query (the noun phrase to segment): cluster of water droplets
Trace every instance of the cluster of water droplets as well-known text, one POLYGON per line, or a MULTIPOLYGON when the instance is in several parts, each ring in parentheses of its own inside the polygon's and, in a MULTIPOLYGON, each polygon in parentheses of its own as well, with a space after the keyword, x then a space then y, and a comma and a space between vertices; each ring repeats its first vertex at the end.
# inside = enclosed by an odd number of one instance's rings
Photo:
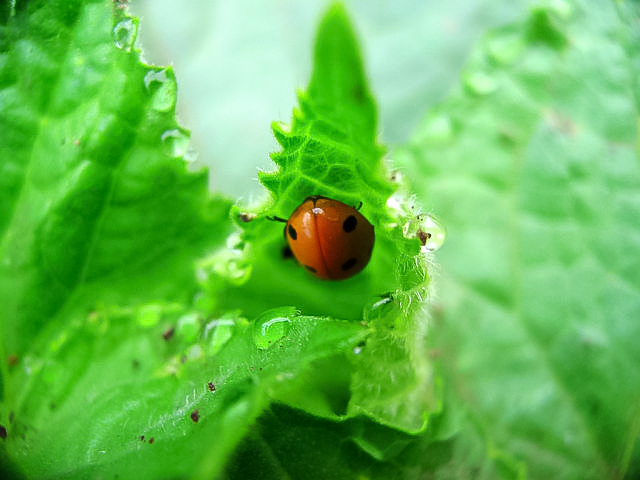
MULTIPOLYGON (((143 78, 144 87, 150 97, 150 108, 158 112, 171 113, 175 107, 177 95, 177 85, 174 73, 171 67, 150 67, 143 78)), ((197 154, 190 146, 190 131, 179 127, 164 131, 161 136, 162 145, 166 154, 174 158, 182 158, 186 163, 193 164, 197 158, 197 154)), ((114 44, 121 50, 129 52, 133 50, 138 28, 137 19, 127 17, 118 22, 113 29, 114 44)))
POLYGON ((209 282, 213 283, 214 288, 218 288, 220 282, 230 285, 240 285, 244 283, 250 275, 252 270, 251 265, 246 259, 246 249, 250 246, 240 238, 240 234, 236 232, 232 234, 227 238, 226 245, 217 250, 198 263, 196 272, 198 280, 206 287, 209 282))
MULTIPOLYGON (((392 226, 401 225, 403 234, 406 238, 416 238, 420 241, 422 253, 429 253, 437 251, 446 242, 446 230, 443 223, 436 217, 431 214, 422 212, 420 208, 416 203, 414 197, 406 194, 404 188, 401 188, 387 200, 387 206, 392 212, 394 217, 398 219, 398 223, 392 226)), ((399 172, 394 172, 393 179, 402 185, 402 174, 399 172)))

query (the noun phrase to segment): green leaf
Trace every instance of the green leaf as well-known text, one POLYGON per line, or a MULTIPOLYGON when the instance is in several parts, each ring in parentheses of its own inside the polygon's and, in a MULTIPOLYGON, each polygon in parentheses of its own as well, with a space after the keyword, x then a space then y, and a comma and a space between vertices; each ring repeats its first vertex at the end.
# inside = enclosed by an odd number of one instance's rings
POLYGON ((637 6, 632 2, 618 2, 620 16, 612 3, 540 2, 524 23, 491 31, 479 46, 463 74, 463 85, 425 119, 412 144, 400 154, 408 182, 445 222, 449 241, 437 254, 442 270, 432 343, 440 353, 445 385, 451 390, 449 408, 460 410, 460 433, 453 459, 470 469, 479 468, 485 478, 619 478, 638 475, 638 449, 634 446, 640 431, 640 343, 640 275, 636 264, 640 254, 640 171, 638 159, 637 98, 637 6))
MULTIPOLYGON (((260 174, 261 181, 272 192, 272 201, 255 213, 237 211, 243 234, 233 244, 235 251, 220 250, 202 265, 203 287, 214 309, 241 309, 249 317, 260 315, 263 310, 291 304, 305 313, 362 322, 372 329, 360 345, 310 366, 304 375, 272 393, 274 400, 315 416, 320 423, 317 434, 335 428, 328 422, 361 419, 348 425, 343 434, 376 461, 391 461, 420 434, 424 433, 434 415, 441 410, 440 391, 426 349, 426 316, 420 305, 429 293, 426 257, 420 254, 417 233, 418 215, 409 208, 398 213, 388 207, 389 198, 396 188, 381 161, 382 149, 376 142, 376 109, 368 89, 353 32, 343 8, 336 4, 328 9, 319 26, 315 47, 313 73, 307 90, 299 95, 300 107, 295 110, 291 127, 274 124, 274 133, 283 150, 272 156, 280 168, 274 172, 260 174), (362 212, 373 223, 376 233, 376 244, 371 261, 364 271, 346 281, 332 282, 318 280, 292 260, 283 259, 282 225, 269 220, 266 214, 287 217, 308 195, 324 195, 355 205, 362 201, 362 212), (397 436, 404 437, 397 447, 393 439, 397 436)), ((279 465, 286 469, 312 470, 295 459, 284 459, 277 456, 279 465)), ((232 470, 229 475, 247 475, 246 470, 232 470)), ((248 450, 269 444, 258 442, 248 450)))
POLYGON ((307 91, 299 95, 300 108, 295 111, 290 129, 276 122, 273 126, 274 134, 284 151, 273 154, 272 159, 282 168, 274 173, 261 173, 260 180, 275 196, 274 213, 286 216, 308 195, 323 195, 356 205, 363 201, 363 208, 374 220, 385 211, 385 201, 395 188, 384 178, 381 161, 382 149, 376 142, 376 107, 367 86, 356 40, 343 7, 336 3, 326 13, 318 29, 314 52, 314 69, 307 91))
MULTIPOLYGON (((272 192, 272 202, 251 216, 252 222, 239 222, 243 230, 242 240, 237 243, 239 254, 236 262, 243 273, 233 272, 223 295, 217 294, 220 308, 238 308, 246 297, 252 298, 251 305, 243 305, 250 316, 259 315, 261 311, 283 305, 295 305, 307 314, 327 315, 346 319, 361 320, 364 307, 379 300, 381 295, 425 286, 428 279, 424 265, 414 265, 420 247, 416 237, 406 239, 402 229, 408 217, 395 217, 386 204, 396 187, 390 180, 382 162, 383 149, 376 143, 376 108, 367 86, 355 38, 344 9, 337 4, 328 9, 319 27, 316 41, 313 73, 308 89, 299 95, 300 107, 294 111, 292 125, 288 127, 278 123, 273 124, 274 135, 283 149, 271 156, 280 168, 273 172, 259 174, 260 180, 272 192), (362 203, 361 213, 375 226, 376 242, 370 263, 360 274, 341 282, 320 282, 293 261, 283 259, 284 242, 281 224, 268 219, 268 215, 286 218, 309 195, 324 195, 355 206, 362 203)), ((213 281, 216 291, 223 280, 216 275, 213 281)))
MULTIPOLYGON (((279 257, 280 227, 262 218, 247 225, 242 240, 221 245, 231 229, 229 200, 207 194, 205 173, 188 171, 188 133, 175 122, 176 83, 171 69, 145 66, 134 47, 138 20, 124 15, 122 4, 89 1, 12 3, 3 13, 0 61, 0 124, 6 133, 1 144, 4 189, 0 195, 0 286, 3 384, 0 423, 8 435, 2 439, 0 465, 13 465, 28 478, 82 478, 100 476, 130 478, 213 478, 234 472, 228 465, 254 437, 251 426, 290 425, 294 434, 287 439, 303 445, 304 425, 276 413, 302 410, 300 418, 316 417, 312 440, 336 448, 321 437, 323 431, 343 431, 361 460, 358 468, 340 465, 340 472, 373 472, 371 460, 385 463, 385 471, 399 470, 393 460, 417 442, 439 409, 439 394, 425 349, 425 322, 419 302, 427 292, 428 276, 416 236, 402 232, 405 218, 392 215, 385 205, 395 186, 386 179, 375 137, 375 106, 367 90, 353 34, 343 9, 332 6, 319 29, 314 75, 290 134, 282 133, 283 155, 294 160, 270 178, 281 187, 270 210, 300 202, 306 179, 313 178, 321 193, 362 200, 379 233, 376 256, 366 275, 341 285, 322 283, 279 257), (312 176, 305 172, 319 157, 326 160, 312 176), (276 290, 283 280, 299 289, 296 296, 287 288, 276 290)), ((286 471, 304 471, 310 467, 300 457, 285 459, 286 471)))
POLYGON ((271 331, 283 312, 271 312, 254 325, 239 317, 213 320, 201 332, 197 314, 182 311, 174 305, 156 305, 154 309, 159 321, 151 326, 140 324, 149 322, 150 308, 124 311, 113 309, 93 312, 88 318, 79 318, 61 335, 53 339, 38 358, 29 357, 27 366, 31 372, 9 433, 7 448, 13 457, 22 460, 25 473, 31 478, 82 478, 100 476, 147 478, 210 478, 218 474, 239 441, 247 434, 249 426, 267 405, 270 391, 298 376, 310 363, 356 343, 367 334, 361 325, 299 316, 289 311, 284 329, 275 334, 271 331), (195 321, 200 341, 192 343, 186 337, 185 325, 195 321), (225 343, 216 342, 223 328, 231 334, 225 343), (166 334, 169 324, 176 329, 172 339, 166 334), (38 393, 47 390, 46 404, 38 393))
POLYGON ((4 353, 22 356, 46 326, 56 330, 71 311, 79 308, 88 290, 101 290, 106 296, 102 302, 137 302, 157 296, 165 300, 189 298, 195 287, 189 259, 197 258, 206 247, 220 241, 226 231, 211 228, 227 216, 228 201, 209 198, 206 188, 206 172, 188 173, 177 143, 188 141, 188 133, 179 128, 174 119, 175 81, 172 70, 141 65, 132 47, 137 21, 124 17, 112 18, 112 11, 101 2, 30 3, 26 11, 18 11, 3 28, 3 46, 0 77, 2 105, 2 192, 0 204, 1 251, 3 260, 0 270, 0 302, 3 306, 1 323, 4 353))
POLYGON ((382 149, 376 142, 376 108, 367 87, 355 38, 344 9, 336 4, 329 8, 319 26, 316 40, 313 72, 308 89, 299 95, 300 108, 295 110, 291 128, 274 124, 274 135, 284 149, 272 156, 280 168, 274 172, 260 174, 261 181, 273 192, 273 202, 266 207, 268 213, 287 217, 308 195, 325 195, 355 205, 362 201, 362 212, 373 223, 376 233, 376 243, 371 261, 364 271, 345 281, 335 282, 319 281, 294 261, 283 259, 282 250, 285 245, 281 224, 272 221, 262 212, 239 215, 244 233, 235 246, 237 255, 232 256, 227 249, 215 255, 204 269, 205 285, 218 309, 242 308, 249 317, 259 315, 263 310, 284 305, 294 305, 306 314, 370 322, 376 326, 375 333, 354 366, 350 414, 368 413, 383 421, 415 432, 424 429, 427 412, 435 407, 430 368, 423 351, 425 313, 414 307, 427 294, 428 280, 425 258, 419 254, 419 243, 415 235, 405 224, 415 222, 414 214, 395 215, 386 205, 396 186, 389 179, 381 161, 382 149), (414 393, 419 400, 402 420, 394 406, 403 401, 397 391, 420 389, 414 393), (381 395, 371 397, 370 388, 376 390, 386 376, 393 401, 381 395), (231 266, 225 269, 219 266, 225 259, 231 266))

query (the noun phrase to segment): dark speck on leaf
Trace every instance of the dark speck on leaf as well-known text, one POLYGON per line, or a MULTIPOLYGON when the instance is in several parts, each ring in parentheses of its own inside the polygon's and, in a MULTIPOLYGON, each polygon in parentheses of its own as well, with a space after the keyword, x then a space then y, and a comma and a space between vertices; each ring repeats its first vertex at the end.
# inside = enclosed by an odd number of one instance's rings
POLYGON ((250 222, 256 218, 256 214, 252 213, 244 212, 242 212, 238 214, 238 216, 239 220, 245 223, 246 223, 250 222))
POLYGON ((419 231, 418 229, 417 235, 420 241, 423 246, 426 245, 427 241, 427 240, 431 238, 431 233, 425 232, 424 231, 420 229, 419 231))
POLYGON ((174 333, 174 327, 170 327, 162 333, 162 336, 165 341, 168 341, 173 337, 174 333))

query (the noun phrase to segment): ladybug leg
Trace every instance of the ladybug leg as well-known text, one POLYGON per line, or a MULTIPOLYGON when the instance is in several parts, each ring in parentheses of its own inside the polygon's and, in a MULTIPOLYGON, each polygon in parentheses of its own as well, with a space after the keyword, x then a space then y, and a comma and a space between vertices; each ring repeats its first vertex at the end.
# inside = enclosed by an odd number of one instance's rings
POLYGON ((363 202, 361 201, 360 201, 358 206, 353 208, 355 208, 355 209, 359 211, 362 207, 363 206, 363 202))
MULTIPOLYGON (((267 220, 281 222, 286 224, 289 221, 287 220, 277 216, 266 216, 267 220)), ((286 225, 284 226, 283 233, 286 240, 286 225)))

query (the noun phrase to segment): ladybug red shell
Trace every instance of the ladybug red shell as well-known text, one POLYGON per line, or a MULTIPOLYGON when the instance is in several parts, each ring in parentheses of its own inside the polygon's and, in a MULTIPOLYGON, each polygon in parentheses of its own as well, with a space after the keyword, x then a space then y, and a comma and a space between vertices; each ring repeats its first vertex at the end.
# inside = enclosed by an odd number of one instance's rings
POLYGON ((285 224, 285 236, 292 252, 299 263, 318 278, 329 280, 339 280, 348 278, 360 272, 369 262, 375 240, 374 229, 370 222, 356 209, 339 201, 320 196, 309 196, 291 215, 285 224))

